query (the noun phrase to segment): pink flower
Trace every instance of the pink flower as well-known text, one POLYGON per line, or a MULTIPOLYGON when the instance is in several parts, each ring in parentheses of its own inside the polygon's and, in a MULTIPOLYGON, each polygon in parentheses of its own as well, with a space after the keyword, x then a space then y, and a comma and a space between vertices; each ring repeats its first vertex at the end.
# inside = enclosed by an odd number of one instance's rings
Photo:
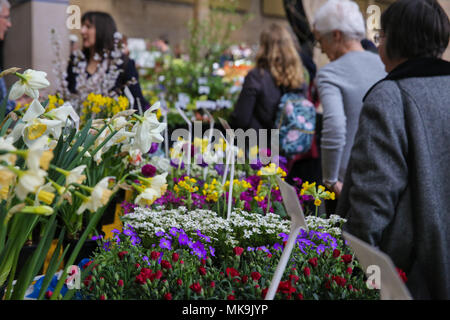
POLYGON ((288 116, 292 114, 293 112, 293 107, 292 103, 288 103, 286 106, 286 115, 288 115, 288 116))
POLYGON ((299 137, 299 132, 296 130, 290 130, 287 135, 287 138, 289 142, 291 142, 297 140, 299 137))

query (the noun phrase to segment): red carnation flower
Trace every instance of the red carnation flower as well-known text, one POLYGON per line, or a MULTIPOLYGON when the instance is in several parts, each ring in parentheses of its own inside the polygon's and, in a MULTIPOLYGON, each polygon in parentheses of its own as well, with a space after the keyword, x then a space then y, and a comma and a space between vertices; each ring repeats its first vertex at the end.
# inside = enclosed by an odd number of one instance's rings
POLYGON ((118 280, 117 284, 119 287, 123 287, 124 285, 124 284, 123 280, 119 279, 121 280, 118 280))
POLYGON ((206 260, 204 259, 202 259, 201 262, 202 265, 206 265, 206 260))
POLYGON ((226 272, 227 276, 232 277, 240 276, 240 274, 236 269, 232 268, 226 268, 226 272))
POLYGON ((159 270, 157 270, 155 274, 154 274, 156 279, 160 279, 162 277, 163 273, 159 270))
POLYGON ((210 287, 213 288, 215 287, 215 282, 213 281, 210 282, 210 287))
POLYGON ((207 272, 205 268, 200 266, 198 269, 199 274, 203 276, 206 275, 207 272))
POLYGON ((347 288, 349 289, 347 290, 352 290, 353 288, 353 287, 350 283, 347 288))
POLYGON ((318 262, 318 258, 316 257, 309 259, 308 262, 312 267, 317 267, 318 263, 317 260, 318 262))
POLYGON ((177 279, 177 283, 180 287, 181 286, 183 282, 182 279, 177 279))
POLYGON ((46 290, 45 297, 48 299, 50 299, 53 294, 53 292, 49 290, 47 292, 46 290))
POLYGON ((235 300, 235 296, 230 294, 230 295, 227 296, 227 300, 235 300))
POLYGON ((352 274, 353 270, 351 267, 348 267, 346 270, 346 271, 350 276, 352 274))
POLYGON ((352 258, 352 255, 348 254, 346 255, 342 255, 342 260, 345 264, 349 264, 352 260, 353 256, 352 258))
POLYGON ((244 249, 240 247, 235 247, 233 250, 234 254, 237 256, 239 256, 243 253, 244 249))
POLYGON ((172 255, 172 260, 173 262, 177 262, 179 259, 179 254, 174 252, 172 255))
POLYGON ((408 279, 407 278, 406 274, 402 269, 398 268, 396 268, 398 274, 404 283, 406 283, 408 279))
POLYGON ((255 281, 257 281, 261 278, 261 274, 258 272, 252 272, 251 274, 251 278, 255 281))
POLYGON ((172 295, 169 291, 169 293, 167 293, 164 295, 164 299, 167 300, 172 300, 172 295))
POLYGON ((294 283, 298 283, 297 282, 299 279, 300 278, 296 275, 290 275, 289 278, 290 282, 294 281, 294 283))
POLYGON ((124 256, 128 254, 128 251, 122 251, 118 253, 119 259, 122 260, 123 260, 124 256))
POLYGON ((305 276, 309 276, 311 272, 309 267, 305 267, 303 271, 303 272, 305 276))
POLYGON ((193 283, 190 287, 190 289, 194 292, 199 294, 202 290, 202 289, 201 285, 197 282, 198 283, 193 283))
POLYGON ((264 288, 263 290, 262 288, 262 297, 264 300, 268 291, 268 288, 264 288))
POLYGON ((182 260, 180 260, 180 264, 184 264, 184 261, 182 260))
POLYGON ((153 260, 157 260, 159 258, 160 254, 159 252, 153 251, 152 251, 150 255, 151 259, 153 260))
POLYGON ((299 293, 298 295, 297 293, 297 299, 299 300, 303 300, 304 298, 302 294, 303 293, 299 293))
POLYGON ((272 257, 272 254, 268 254, 267 257, 270 258, 272 257))
POLYGON ((172 266, 169 261, 165 260, 162 260, 161 263, 162 268, 167 269, 172 269, 172 266))
POLYGON ((89 276, 85 278, 84 283, 85 286, 88 287, 92 278, 92 275, 89 275, 89 276))
POLYGON ((333 252, 333 258, 336 258, 340 256, 340 251, 338 249, 334 249, 333 252))
POLYGON ((140 264, 138 263, 136 263, 135 266, 137 269, 140 268, 140 264))
POLYGON ((325 288, 329 290, 331 287, 331 283, 329 279, 325 284, 325 288))
POLYGON ((292 285, 290 281, 280 281, 277 292, 278 291, 289 295, 292 293, 296 291, 296 290, 292 285))
POLYGON ((100 298, 100 300, 104 300, 107 298, 103 295, 101 295, 100 298))

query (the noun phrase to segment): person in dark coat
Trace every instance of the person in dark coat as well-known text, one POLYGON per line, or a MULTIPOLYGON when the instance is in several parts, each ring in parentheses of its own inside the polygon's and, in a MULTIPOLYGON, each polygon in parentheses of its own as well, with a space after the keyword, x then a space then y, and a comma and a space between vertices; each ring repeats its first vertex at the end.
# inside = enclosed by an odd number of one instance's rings
POLYGON ((379 52, 388 73, 387 77, 373 86, 366 95, 353 148, 341 195, 336 212, 348 220, 343 229, 381 250, 390 256, 396 266, 405 272, 408 279, 406 283, 414 299, 450 299, 450 136, 450 62, 440 59, 449 42, 450 32, 449 18, 436 0, 398 0, 382 14, 379 52))
MULTIPOLYGON (((114 47, 114 36, 117 31, 116 25, 112 17, 108 13, 92 11, 84 14, 81 20, 83 25, 81 32, 83 43, 83 54, 87 61, 86 73, 88 77, 92 76, 96 71, 100 62, 95 59, 96 55, 103 57, 104 53, 109 53, 113 51, 114 47)), ((134 60, 130 59, 124 54, 122 57, 123 63, 119 67, 122 71, 117 78, 114 87, 111 89, 121 95, 125 95, 124 91, 127 86, 135 100, 134 108, 138 110, 138 102, 144 111, 150 104, 143 96, 141 88, 139 84, 139 77, 134 60)), ((77 93, 76 87, 77 85, 77 74, 73 71, 75 55, 71 55, 68 66, 67 73, 68 90, 72 93, 77 93)))
POLYGON ((251 128, 256 130, 267 129, 270 135, 270 129, 275 128, 274 122, 282 94, 291 90, 298 90, 304 85, 304 70, 299 56, 294 45, 292 38, 286 29, 276 24, 272 24, 268 29, 262 32, 260 40, 260 49, 256 58, 256 67, 249 72, 244 81, 243 87, 231 117, 232 126, 236 129, 241 129, 246 130, 251 128))

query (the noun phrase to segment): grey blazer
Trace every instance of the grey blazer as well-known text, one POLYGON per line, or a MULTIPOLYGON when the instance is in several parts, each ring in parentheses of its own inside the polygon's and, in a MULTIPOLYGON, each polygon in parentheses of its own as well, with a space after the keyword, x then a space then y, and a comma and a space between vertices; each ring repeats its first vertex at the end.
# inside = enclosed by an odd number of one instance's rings
POLYGON ((415 59, 400 65, 383 80, 375 85, 366 96, 341 195, 338 202, 337 213, 348 219, 344 230, 379 248, 390 256, 397 267, 405 271, 408 278, 407 285, 415 299, 450 299, 450 63, 442 60, 432 59, 415 59))

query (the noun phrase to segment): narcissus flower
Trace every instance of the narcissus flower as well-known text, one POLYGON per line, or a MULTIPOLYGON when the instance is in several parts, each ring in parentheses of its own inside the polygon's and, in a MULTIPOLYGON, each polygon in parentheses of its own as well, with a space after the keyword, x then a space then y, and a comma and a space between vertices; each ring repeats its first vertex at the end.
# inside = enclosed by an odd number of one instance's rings
POLYGON ((47 73, 40 71, 36 71, 31 69, 27 69, 23 74, 15 73, 20 79, 12 86, 9 96, 9 100, 15 100, 20 98, 25 94, 34 99, 39 99, 39 90, 48 87, 50 84, 48 80, 46 79, 47 73))
MULTIPOLYGON (((112 191, 108 189, 108 184, 110 179, 115 177, 105 177, 93 188, 88 188, 92 190, 91 196, 87 197, 84 196, 83 202, 77 211, 77 215, 83 213, 86 209, 92 212, 96 212, 100 208, 107 204, 112 194, 112 191)), ((82 194, 80 198, 83 198, 82 194)), ((76 194, 79 196, 81 194, 76 194)))
POLYGON ((160 143, 164 141, 164 139, 160 133, 166 128, 166 124, 159 122, 156 115, 153 111, 157 111, 160 107, 160 103, 158 102, 147 110, 142 117, 135 115, 134 116, 138 118, 138 122, 135 125, 132 130, 135 134, 134 142, 133 147, 140 149, 142 153, 147 153, 150 149, 153 142, 160 143))

